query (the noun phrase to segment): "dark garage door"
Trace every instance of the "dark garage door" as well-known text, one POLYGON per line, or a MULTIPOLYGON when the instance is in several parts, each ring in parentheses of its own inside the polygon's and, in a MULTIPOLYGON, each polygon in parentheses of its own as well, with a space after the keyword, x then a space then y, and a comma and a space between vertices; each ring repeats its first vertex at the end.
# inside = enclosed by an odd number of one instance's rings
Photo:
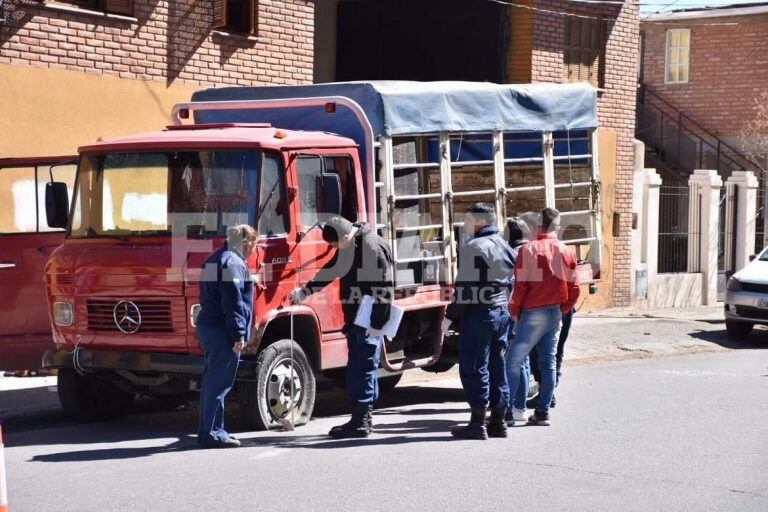
POLYGON ((483 0, 373 0, 366 2, 341 2, 338 9, 337 80, 459 80, 505 82, 506 7, 483 0))

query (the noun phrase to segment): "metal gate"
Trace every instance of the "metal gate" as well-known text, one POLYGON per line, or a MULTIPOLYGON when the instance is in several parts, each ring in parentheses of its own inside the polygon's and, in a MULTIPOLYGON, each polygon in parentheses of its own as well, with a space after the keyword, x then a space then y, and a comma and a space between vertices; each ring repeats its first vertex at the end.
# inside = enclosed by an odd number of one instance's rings
POLYGON ((690 223, 689 214, 689 201, 690 191, 689 186, 681 184, 660 186, 659 203, 658 263, 658 273, 681 273, 688 272, 688 249, 689 243, 694 243, 692 230, 698 231, 697 225, 690 223))

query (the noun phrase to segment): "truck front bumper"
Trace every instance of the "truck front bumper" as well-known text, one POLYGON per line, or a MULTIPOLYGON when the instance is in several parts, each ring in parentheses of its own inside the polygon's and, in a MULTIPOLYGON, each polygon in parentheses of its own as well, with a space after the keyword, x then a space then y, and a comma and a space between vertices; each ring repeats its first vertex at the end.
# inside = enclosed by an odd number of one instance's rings
MULTIPOLYGON (((47 369, 64 368, 79 368, 89 370, 120 370, 148 373, 175 374, 194 377, 202 375, 204 363, 203 356, 180 354, 128 352, 124 351, 98 350, 79 348, 76 354, 73 348, 55 349, 46 351, 43 357, 42 366, 47 369)), ((238 380, 252 380, 254 376, 255 362, 242 360, 237 375, 238 380)))

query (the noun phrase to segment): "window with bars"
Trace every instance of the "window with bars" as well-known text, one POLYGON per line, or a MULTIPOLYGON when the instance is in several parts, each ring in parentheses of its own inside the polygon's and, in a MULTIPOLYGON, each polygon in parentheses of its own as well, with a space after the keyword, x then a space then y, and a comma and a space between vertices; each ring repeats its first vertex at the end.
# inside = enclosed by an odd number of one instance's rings
POLYGON ((213 0, 213 19, 212 28, 226 30, 253 35, 257 34, 258 26, 258 0, 213 0))
POLYGON ((596 87, 601 87, 605 84, 603 74, 605 41, 604 18, 590 18, 568 17, 565 28, 565 44, 563 73, 565 81, 572 82, 586 81, 596 87))
POLYGON ((690 41, 690 29, 668 29, 666 35, 665 83, 669 84, 680 83, 687 83, 689 79, 690 41))

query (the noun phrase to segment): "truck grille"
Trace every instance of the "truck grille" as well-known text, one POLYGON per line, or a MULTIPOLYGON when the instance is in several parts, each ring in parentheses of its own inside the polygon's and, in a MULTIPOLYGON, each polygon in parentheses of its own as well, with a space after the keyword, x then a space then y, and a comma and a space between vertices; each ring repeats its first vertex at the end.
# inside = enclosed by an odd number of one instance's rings
MULTIPOLYGON (((139 309, 141 317, 141 323, 136 333, 164 333, 173 332, 171 305, 170 301, 156 300, 131 300, 139 309)), ((86 300, 87 309, 88 327, 90 331, 98 331, 121 332, 114 320, 114 310, 120 300, 86 300)))
POLYGON ((755 292, 762 293, 768 293, 768 284, 760 284, 756 283, 742 282, 742 289, 745 291, 755 292))
POLYGON ((737 315, 749 318, 762 319, 768 319, 768 310, 755 307, 748 306, 744 306, 736 305, 736 311, 737 315))

